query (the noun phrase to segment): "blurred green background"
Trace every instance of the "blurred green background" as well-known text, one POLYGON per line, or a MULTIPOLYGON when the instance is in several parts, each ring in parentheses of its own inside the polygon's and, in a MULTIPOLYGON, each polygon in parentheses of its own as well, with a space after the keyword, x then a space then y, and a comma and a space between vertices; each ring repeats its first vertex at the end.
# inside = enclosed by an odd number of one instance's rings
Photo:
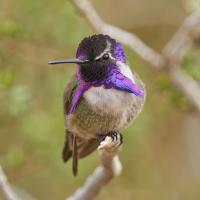
MULTIPOLYGON (((64 141, 64 128, 62 104, 63 90, 69 78, 75 71, 74 66, 67 66, 52 67, 47 65, 48 60, 56 58, 69 58, 74 57, 78 43, 84 37, 95 32, 77 12, 70 2, 66 0, 28 0, 0 0, 0 162, 5 170, 11 183, 17 187, 26 191, 38 199, 63 199, 73 193, 77 187, 81 186, 86 178, 95 168, 100 163, 97 152, 80 161, 78 178, 74 178, 71 173, 71 163, 63 164, 61 158, 61 153, 64 141)), ((181 91, 172 84, 165 73, 154 70, 149 64, 142 61, 136 54, 125 47, 131 66, 141 76, 147 87, 147 100, 143 111, 134 124, 124 131, 124 144, 120 156, 123 166, 122 174, 105 187, 97 199, 119 200, 123 199, 130 200, 134 199, 141 200, 200 200, 200 158, 199 154, 200 148, 200 117, 188 99, 181 91)), ((143 0, 126 0, 122 1, 104 0, 92 1, 100 14, 105 20, 135 33, 148 44, 159 51, 175 32, 183 20, 192 10, 197 8, 199 1, 191 0, 157 0, 153 1, 143 0)), ((200 82, 200 71, 199 46, 194 44, 193 48, 189 49, 182 62, 182 68, 196 80, 200 82)))

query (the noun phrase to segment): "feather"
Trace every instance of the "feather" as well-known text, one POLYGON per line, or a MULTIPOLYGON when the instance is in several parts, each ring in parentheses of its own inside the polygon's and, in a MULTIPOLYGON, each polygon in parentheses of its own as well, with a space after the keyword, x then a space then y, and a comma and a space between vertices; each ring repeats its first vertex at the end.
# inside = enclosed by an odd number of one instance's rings
POLYGON ((73 156, 72 167, 73 175, 76 176, 78 171, 78 157, 77 148, 76 137, 74 134, 73 141, 73 147, 72 158, 73 156))

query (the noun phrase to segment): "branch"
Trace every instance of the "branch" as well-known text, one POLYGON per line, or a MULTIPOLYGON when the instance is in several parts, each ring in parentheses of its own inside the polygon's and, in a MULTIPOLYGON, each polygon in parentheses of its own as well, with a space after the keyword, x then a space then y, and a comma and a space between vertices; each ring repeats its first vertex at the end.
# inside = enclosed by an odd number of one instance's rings
POLYGON ((171 70, 170 74, 171 80, 185 92, 190 100, 195 104, 199 111, 200 111, 200 87, 198 83, 193 79, 185 73, 182 71, 181 71, 178 67, 171 70))
POLYGON ((20 199, 12 189, 10 185, 7 180, 7 178, 3 171, 2 167, 0 165, 0 188, 2 191, 2 193, 5 199, 8 200, 20 200, 20 199))
POLYGON ((161 55, 148 46, 134 34, 117 27, 114 26, 104 22, 97 13, 96 11, 88 0, 72 0, 72 2, 75 6, 80 12, 95 29, 99 32, 105 34, 107 34, 116 39, 122 43, 128 46, 134 51, 141 57, 145 60, 150 63, 156 68, 161 68, 163 65, 163 60, 161 55))
POLYGON ((192 43, 195 38, 195 32, 200 26, 200 12, 196 11, 189 16, 185 19, 182 25, 172 38, 163 49, 163 56, 165 57, 166 61, 166 65, 169 69, 169 75, 174 84, 180 88, 187 97, 191 100, 198 110, 200 113, 200 86, 197 81, 193 79, 188 75, 181 70, 181 61, 186 51, 191 47, 192 43))
POLYGON ((198 11, 196 11, 186 18, 182 25, 172 38, 163 49, 163 53, 168 59, 173 60, 173 62, 179 63, 181 60, 186 51, 191 45, 195 35, 193 33, 194 30, 200 27, 200 12, 198 11))
POLYGON ((113 146, 113 141, 111 137, 107 136, 105 140, 100 144, 99 149, 98 147, 102 165, 97 168, 91 176, 89 176, 85 183, 83 187, 79 188, 74 195, 66 199, 69 200, 90 200, 94 199, 101 190, 103 186, 109 182, 113 177, 119 175, 122 169, 122 168, 121 164, 117 155, 118 153, 119 147, 117 146, 113 146))
MULTIPOLYGON (((96 197, 103 187, 104 186, 114 177, 120 174, 122 167, 118 157, 119 147, 120 149, 119 144, 121 143, 120 134, 118 134, 116 139, 114 142, 113 139, 109 136, 107 136, 103 142, 102 141, 99 147, 98 147, 102 165, 98 167, 92 175, 86 180, 85 185, 81 188, 77 190, 75 194, 67 199, 68 200, 91 200, 95 197, 96 197)), ((0 188, 5 199, 6 200, 21 200, 13 190, 7 180, 7 178, 2 169, 0 165, 0 188)))

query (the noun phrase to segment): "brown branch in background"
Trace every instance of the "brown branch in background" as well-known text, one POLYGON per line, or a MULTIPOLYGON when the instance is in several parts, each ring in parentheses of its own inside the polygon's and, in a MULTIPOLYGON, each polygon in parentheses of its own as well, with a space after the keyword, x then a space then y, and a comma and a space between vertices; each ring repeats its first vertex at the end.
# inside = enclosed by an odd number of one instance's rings
POLYGON ((170 75, 171 80, 178 86, 182 89, 191 101, 195 103, 195 104, 199 109, 200 111, 200 87, 198 83, 193 79, 185 73, 178 68, 173 68, 175 69, 171 70, 170 75))
POLYGON ((196 81, 186 74, 183 73, 180 68, 180 63, 183 56, 186 51, 190 46, 192 42, 193 38, 193 31, 200 26, 200 12, 195 12, 186 18, 182 25, 172 38, 163 49, 163 54, 160 54, 151 48, 147 45, 134 34, 122 29, 115 26, 109 24, 103 21, 94 8, 89 0, 71 0, 74 5, 92 26, 94 28, 100 33, 107 34, 111 36, 129 47, 135 52, 143 59, 151 64, 151 66, 157 69, 161 69, 165 71, 176 86, 181 89, 184 94, 191 100, 200 113, 200 87, 196 81))
POLYGON ((182 58, 186 51, 192 44, 193 39, 194 36, 193 31, 199 27, 200 27, 200 12, 198 11, 196 11, 186 18, 182 25, 172 38, 163 49, 163 54, 169 59, 174 61, 172 62, 180 63, 182 58))
POLYGON ((200 86, 197 81, 196 81, 191 77, 185 73, 181 70, 181 61, 186 52, 191 46, 194 39, 195 34, 194 33, 199 26, 200 28, 200 12, 196 11, 186 18, 182 25, 172 38, 166 45, 163 49, 163 56, 166 60, 166 65, 168 68, 169 77, 176 86, 181 89, 186 96, 191 100, 198 110, 200 113, 200 86))
POLYGON ((105 23, 100 17, 90 2, 91 1, 85 0, 72 0, 72 2, 75 6, 80 12, 87 20, 98 32, 109 35, 126 45, 128 46, 140 56, 145 60, 150 63, 155 67, 158 68, 162 67, 163 63, 163 60, 161 55, 148 46, 134 34, 124 30, 118 27, 105 23))
POLYGON ((113 140, 111 137, 107 136, 105 140, 101 143, 98 149, 99 149, 100 156, 101 160, 101 166, 100 166, 96 169, 92 175, 90 175, 83 186, 77 190, 75 194, 67 199, 68 200, 90 200, 94 199, 105 185, 115 176, 119 175, 122 169, 122 168, 121 164, 117 155, 119 150, 119 146, 113 146, 113 140))
POLYGON ((3 171, 2 167, 0 165, 0 188, 2 192, 3 196, 5 199, 6 200, 20 200, 20 199, 12 189, 10 185, 7 180, 7 178, 3 171))

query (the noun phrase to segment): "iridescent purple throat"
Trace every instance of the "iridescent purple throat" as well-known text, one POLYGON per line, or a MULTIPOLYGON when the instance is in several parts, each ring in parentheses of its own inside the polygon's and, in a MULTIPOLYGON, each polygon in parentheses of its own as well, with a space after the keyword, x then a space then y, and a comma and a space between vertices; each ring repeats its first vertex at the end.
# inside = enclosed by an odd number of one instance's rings
POLYGON ((106 79, 100 81, 86 82, 83 80, 82 80, 80 72, 80 66, 78 66, 77 75, 77 77, 80 82, 79 86, 78 87, 75 92, 70 109, 69 114, 72 114, 75 110, 82 95, 88 90, 92 87, 98 87, 102 86, 106 89, 110 89, 112 88, 126 92, 135 94, 136 96, 140 97, 144 96, 144 93, 142 89, 130 79, 122 74, 119 69, 119 68, 114 65, 109 67, 110 70, 106 79))

